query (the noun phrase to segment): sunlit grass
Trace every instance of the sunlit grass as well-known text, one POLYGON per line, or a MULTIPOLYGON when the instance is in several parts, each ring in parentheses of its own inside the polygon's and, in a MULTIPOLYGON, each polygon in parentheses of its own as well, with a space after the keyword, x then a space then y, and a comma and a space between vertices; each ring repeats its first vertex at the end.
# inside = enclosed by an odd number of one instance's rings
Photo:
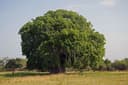
MULTIPOLYGON (((41 73, 41 71, 38 75, 38 72, 19 72, 15 73, 15 75, 15 76, 11 77, 13 76, 5 76, 7 75, 11 75, 11 73, 2 72, 1 74, 0 72, 0 85, 128 85, 128 72, 84 72, 83 74, 75 73, 58 74, 46 75, 44 74, 46 73, 41 73), (16 76, 17 74, 21 74, 18 76, 16 76), (27 75, 24 75, 25 74, 27 75), (23 75, 25 76, 22 76, 23 75)), ((46 74, 48 74, 47 72, 46 74)))

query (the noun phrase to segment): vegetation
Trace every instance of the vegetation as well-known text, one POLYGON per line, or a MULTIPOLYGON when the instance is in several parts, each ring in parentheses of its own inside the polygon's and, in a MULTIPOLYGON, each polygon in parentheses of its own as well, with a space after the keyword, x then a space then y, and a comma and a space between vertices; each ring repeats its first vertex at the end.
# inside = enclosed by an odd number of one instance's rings
POLYGON ((83 75, 78 74, 80 73, 74 73, 76 74, 72 73, 60 74, 52 75, 44 75, 44 73, 39 73, 35 72, 37 73, 31 72, 21 72, 15 73, 16 77, 6 76, 12 73, 1 72, 3 73, 0 73, 0 85, 128 85, 128 72, 87 72, 83 73, 83 75), (23 75, 25 76, 22 76, 23 75))
POLYGON ((38 69, 42 71, 48 71, 52 73, 65 72, 66 67, 67 68, 72 68, 77 69, 79 70, 88 68, 88 67, 94 70, 98 67, 101 62, 102 62, 105 51, 104 44, 105 44, 105 40, 104 35, 99 33, 94 30, 91 23, 87 21, 87 19, 80 15, 75 12, 64 10, 57 10, 55 11, 48 11, 44 16, 40 16, 33 19, 27 23, 20 29, 19 34, 21 35, 22 43, 22 51, 23 55, 27 56, 28 61, 27 62, 27 68, 30 69, 38 69))
POLYGON ((26 67, 26 60, 24 59, 17 58, 15 59, 9 59, 5 66, 6 69, 9 70, 13 70, 13 71, 17 68, 22 68, 26 67))
POLYGON ((125 58, 121 60, 116 60, 113 62, 112 62, 109 60, 107 59, 103 61, 105 62, 101 63, 101 64, 97 70, 99 70, 104 71, 102 70, 106 71, 110 71, 121 70, 128 70, 128 58, 125 58))
POLYGON ((16 70, 24 70, 26 68, 26 64, 27 60, 25 59, 19 58, 13 59, 15 58, 11 59, 5 58, 2 59, 1 57, 0 62, 0 71, 13 71, 14 72, 16 70))
MULTIPOLYGON (((97 69, 94 70, 101 71, 124 71, 128 70, 128 58, 125 58, 121 60, 116 60, 113 62, 112 62, 108 59, 106 59, 101 63, 97 69)), ((0 59, 0 71, 5 71, 12 70, 10 71, 16 70, 18 71, 23 70, 21 71, 26 70, 27 70, 26 66, 27 60, 25 59, 18 58, 14 59, 11 59, 3 58, 4 59, 0 59)), ((72 70, 76 71, 77 70, 73 68, 69 68, 65 70, 68 71, 74 71, 72 70)), ((87 68, 83 70, 89 71, 93 70, 89 67, 85 67, 87 68)))
POLYGON ((3 58, 1 56, 0 61, 0 71, 4 71, 5 70, 5 66, 8 61, 8 58, 7 57, 3 58))
POLYGON ((115 70, 128 70, 128 58, 126 58, 122 60, 117 60, 113 63, 112 64, 112 68, 113 66, 115 70))

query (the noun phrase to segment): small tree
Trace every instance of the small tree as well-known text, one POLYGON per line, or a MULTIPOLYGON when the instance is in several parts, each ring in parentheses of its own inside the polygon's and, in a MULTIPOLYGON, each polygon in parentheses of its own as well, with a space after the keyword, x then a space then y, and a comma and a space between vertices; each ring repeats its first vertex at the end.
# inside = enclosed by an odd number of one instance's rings
POLYGON ((0 71, 4 71, 5 70, 5 66, 8 61, 8 57, 3 57, 5 58, 0 58, 0 71))
POLYGON ((5 66, 5 67, 7 70, 11 70, 13 75, 17 67, 18 68, 22 68, 26 66, 26 61, 27 60, 18 58, 16 59, 12 59, 8 60, 8 61, 5 66))
POLYGON ((105 58, 104 63, 106 66, 106 70, 110 71, 113 70, 111 61, 109 59, 106 59, 105 58))
POLYGON ((2 59, 0 59, 0 71, 3 71, 4 67, 4 63, 2 59))
POLYGON ((127 58, 120 60, 116 60, 116 61, 112 63, 112 67, 116 69, 114 70, 128 70, 128 58, 127 58))

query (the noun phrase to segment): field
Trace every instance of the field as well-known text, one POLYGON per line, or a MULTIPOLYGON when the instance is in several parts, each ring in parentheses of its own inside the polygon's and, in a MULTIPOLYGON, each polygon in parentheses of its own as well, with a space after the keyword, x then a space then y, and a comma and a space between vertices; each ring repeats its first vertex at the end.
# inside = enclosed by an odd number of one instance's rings
POLYGON ((128 85, 128 72, 85 72, 81 74, 79 73, 73 73, 57 74, 53 74, 51 75, 47 73, 35 72, 17 72, 13 75, 9 72, 0 72, 0 85, 128 85))

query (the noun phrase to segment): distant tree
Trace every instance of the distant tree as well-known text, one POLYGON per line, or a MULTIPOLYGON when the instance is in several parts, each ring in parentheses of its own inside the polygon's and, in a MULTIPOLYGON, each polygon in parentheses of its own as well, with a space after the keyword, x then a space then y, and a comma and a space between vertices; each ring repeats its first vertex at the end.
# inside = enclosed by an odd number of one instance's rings
POLYGON ((37 17, 31 21, 27 23, 20 29, 19 34, 21 35, 22 43, 21 42, 22 48, 22 53, 27 56, 28 62, 27 60, 27 65, 28 69, 39 69, 43 71, 48 71, 52 73, 65 72, 65 68, 67 67, 71 67, 79 69, 84 69, 82 68, 90 67, 93 69, 97 68, 97 67, 102 60, 105 52, 104 43, 105 45, 105 40, 104 35, 99 33, 94 30, 90 22, 87 21, 87 19, 80 15, 75 12, 64 10, 57 10, 55 11, 49 11, 42 16, 37 17))
POLYGON ((120 60, 116 60, 116 61, 112 63, 113 68, 115 68, 115 70, 128 70, 128 58, 127 58, 120 60))
POLYGON ((12 70, 14 74, 14 71, 18 68, 24 68, 26 65, 26 60, 24 59, 17 58, 15 59, 9 59, 5 66, 6 69, 8 70, 12 70))
POLYGON ((128 70, 128 58, 123 59, 122 61, 125 65, 125 69, 128 70))
POLYGON ((26 68, 27 60, 25 59, 20 58, 16 58, 15 60, 18 65, 18 68, 22 69, 26 68))
POLYGON ((110 71, 113 70, 111 61, 109 59, 105 59, 104 62, 106 66, 106 70, 110 71))
POLYGON ((105 59, 99 66, 97 70, 104 71, 111 71, 115 69, 112 67, 112 63, 109 59, 105 59))
POLYGON ((1 72, 4 68, 4 64, 3 60, 0 59, 0 70, 1 72))
POLYGON ((0 58, 0 71, 4 71, 5 70, 5 66, 8 61, 8 57, 3 57, 5 58, 0 58))
POLYGON ((101 63, 103 64, 100 64, 97 70, 102 71, 107 71, 107 67, 105 63, 101 63))

